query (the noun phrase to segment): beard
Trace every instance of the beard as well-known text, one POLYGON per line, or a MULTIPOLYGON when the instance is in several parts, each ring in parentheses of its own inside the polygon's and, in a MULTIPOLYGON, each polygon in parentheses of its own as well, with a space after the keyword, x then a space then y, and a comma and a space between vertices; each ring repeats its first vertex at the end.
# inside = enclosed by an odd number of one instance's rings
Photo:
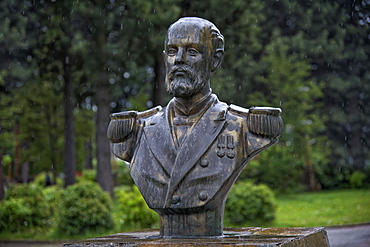
POLYGON ((200 92, 207 83, 210 78, 209 73, 200 73, 196 74, 189 66, 184 65, 182 66, 176 66, 168 73, 167 73, 165 82, 167 91, 174 97, 184 97, 182 98, 190 97, 200 92), (176 75, 176 73, 180 68, 184 73, 184 75, 176 75))

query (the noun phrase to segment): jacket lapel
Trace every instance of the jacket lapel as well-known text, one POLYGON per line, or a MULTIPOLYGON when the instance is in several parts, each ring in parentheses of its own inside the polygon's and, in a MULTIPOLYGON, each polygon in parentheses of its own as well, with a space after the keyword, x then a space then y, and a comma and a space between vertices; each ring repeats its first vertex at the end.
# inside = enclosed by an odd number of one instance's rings
POLYGON ((211 106, 204 114, 201 118, 190 130, 186 138, 178 151, 172 172, 170 178, 169 189, 166 198, 166 202, 167 206, 170 206, 170 197, 172 196, 178 185, 181 181, 207 150, 212 144, 227 123, 225 118, 227 106, 226 104, 218 107, 211 106))
POLYGON ((168 114, 168 106, 164 112, 146 123, 146 125, 144 128, 144 134, 147 141, 150 149, 155 158, 157 159, 159 164, 163 167, 169 177, 171 175, 177 152, 175 146, 172 134, 172 131, 169 125, 167 114, 168 114))

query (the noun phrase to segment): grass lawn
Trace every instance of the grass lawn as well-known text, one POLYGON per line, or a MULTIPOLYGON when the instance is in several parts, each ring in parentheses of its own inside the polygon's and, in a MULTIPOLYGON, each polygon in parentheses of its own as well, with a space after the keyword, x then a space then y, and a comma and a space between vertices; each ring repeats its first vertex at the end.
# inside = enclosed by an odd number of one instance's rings
POLYGON ((283 195, 277 196, 276 200, 278 206, 276 215, 276 219, 272 226, 277 227, 301 227, 324 226, 330 226, 366 222, 370 222, 370 190, 360 189, 362 190, 348 190, 328 191, 313 193, 304 193, 288 195, 283 195))

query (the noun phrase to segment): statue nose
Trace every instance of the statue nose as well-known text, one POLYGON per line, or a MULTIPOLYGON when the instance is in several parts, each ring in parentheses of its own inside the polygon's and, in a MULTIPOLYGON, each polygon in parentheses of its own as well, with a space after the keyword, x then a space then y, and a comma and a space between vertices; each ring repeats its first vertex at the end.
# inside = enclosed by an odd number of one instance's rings
POLYGON ((184 54, 185 56, 184 50, 183 48, 179 48, 176 55, 175 62, 176 64, 180 64, 185 62, 184 54))

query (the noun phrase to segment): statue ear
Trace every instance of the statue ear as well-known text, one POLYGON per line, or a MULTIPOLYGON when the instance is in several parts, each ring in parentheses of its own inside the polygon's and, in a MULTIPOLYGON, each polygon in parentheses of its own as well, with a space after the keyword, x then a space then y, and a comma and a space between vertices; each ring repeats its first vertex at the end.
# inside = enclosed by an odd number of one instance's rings
POLYGON ((224 57, 224 51, 220 50, 217 50, 214 55, 213 60, 213 64, 212 73, 216 72, 216 70, 220 68, 224 57))

